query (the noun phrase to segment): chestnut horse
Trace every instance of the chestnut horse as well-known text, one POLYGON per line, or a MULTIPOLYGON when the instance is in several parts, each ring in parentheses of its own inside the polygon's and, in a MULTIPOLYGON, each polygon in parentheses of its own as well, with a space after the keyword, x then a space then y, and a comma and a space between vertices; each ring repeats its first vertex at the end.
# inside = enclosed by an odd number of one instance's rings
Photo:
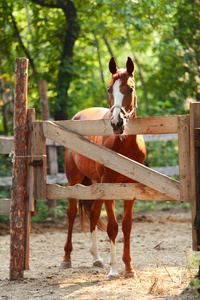
MULTIPOLYGON (((144 141, 142 136, 138 135, 126 135, 126 124, 130 118, 136 118, 136 99, 134 77, 133 73, 134 69, 134 63, 129 56, 126 63, 126 69, 118 69, 114 57, 112 57, 109 63, 109 69, 112 75, 108 88, 110 109, 102 108, 92 108, 86 109, 76 114, 72 120, 85 120, 110 119, 111 124, 114 134, 110 136, 91 136, 87 138, 92 141, 115 151, 127 157, 140 163, 144 163, 146 152, 144 141)), ((91 185, 94 181, 100 183, 133 183, 134 181, 108 168, 73 151, 66 148, 65 159, 66 174, 68 179, 68 185, 72 186, 79 183, 86 185, 91 185)), ((93 257, 93 265, 103 267, 103 262, 97 250, 97 223, 102 229, 102 224, 99 219, 102 205, 104 201, 108 219, 107 226, 107 233, 110 240, 111 247, 110 260, 110 268, 109 277, 115 277, 119 276, 116 266, 117 262, 116 255, 116 247, 115 242, 118 231, 118 224, 116 220, 114 209, 114 200, 105 200, 107 201, 98 200, 86 201, 79 201, 80 210, 78 214, 83 214, 83 208, 89 212, 90 226, 90 251, 93 257)), ((124 215, 122 223, 122 228, 124 236, 124 242, 123 259, 125 266, 125 276, 132 276, 134 272, 131 261, 130 248, 130 236, 132 225, 132 216, 134 203, 134 199, 130 201, 124 201, 124 215)), ((72 235, 73 226, 77 210, 77 204, 75 199, 69 199, 69 204, 67 209, 68 223, 68 234, 66 243, 64 248, 65 252, 61 268, 66 268, 71 267, 72 235)))

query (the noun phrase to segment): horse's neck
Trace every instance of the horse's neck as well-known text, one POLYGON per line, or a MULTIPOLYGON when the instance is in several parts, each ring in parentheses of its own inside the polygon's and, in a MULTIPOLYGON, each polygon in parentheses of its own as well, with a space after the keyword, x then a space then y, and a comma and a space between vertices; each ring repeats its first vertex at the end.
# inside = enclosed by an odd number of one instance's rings
POLYGON ((113 138, 111 149, 112 149, 120 153, 125 155, 129 152, 133 150, 130 149, 133 149, 135 146, 137 142, 137 136, 135 135, 120 135, 118 136, 112 136, 113 138))

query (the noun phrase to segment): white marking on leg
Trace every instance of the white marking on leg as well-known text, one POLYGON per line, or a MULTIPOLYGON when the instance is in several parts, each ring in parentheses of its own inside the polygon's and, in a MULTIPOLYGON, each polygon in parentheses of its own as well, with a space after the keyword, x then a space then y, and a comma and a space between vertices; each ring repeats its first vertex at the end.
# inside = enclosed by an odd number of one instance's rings
POLYGON ((113 86, 114 105, 118 105, 119 107, 115 107, 113 111, 113 115, 112 122, 113 123, 116 125, 117 124, 119 120, 118 117, 121 111, 120 106, 121 108, 122 107, 122 103, 124 95, 120 92, 120 90, 121 82, 119 78, 118 80, 116 80, 113 86))
POLYGON ((95 230, 91 233, 90 240, 90 253, 92 254, 93 258, 93 265, 100 266, 98 267, 103 267, 103 261, 98 252, 97 239, 97 227, 95 227, 95 230))
POLYGON ((119 277, 119 274, 117 270, 117 265, 116 250, 116 246, 111 240, 111 246, 110 255, 111 253, 109 265, 110 265, 110 271, 108 275, 108 277, 119 277))

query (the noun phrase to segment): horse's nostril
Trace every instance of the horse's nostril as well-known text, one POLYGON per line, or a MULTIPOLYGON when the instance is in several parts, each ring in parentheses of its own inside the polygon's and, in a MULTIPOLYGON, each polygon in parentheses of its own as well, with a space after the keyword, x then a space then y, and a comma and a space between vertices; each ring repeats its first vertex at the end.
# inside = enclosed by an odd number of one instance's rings
POLYGON ((114 129, 115 125, 112 121, 111 119, 111 125, 114 129))
POLYGON ((122 127, 123 125, 123 119, 121 118, 117 124, 117 127, 122 127))

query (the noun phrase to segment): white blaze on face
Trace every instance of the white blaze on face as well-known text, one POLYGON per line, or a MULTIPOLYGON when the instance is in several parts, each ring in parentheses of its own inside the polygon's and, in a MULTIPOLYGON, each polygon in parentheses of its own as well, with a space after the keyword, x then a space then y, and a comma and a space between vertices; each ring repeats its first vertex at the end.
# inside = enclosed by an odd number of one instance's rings
POLYGON ((113 115, 112 122, 113 123, 116 125, 117 124, 119 120, 118 117, 121 111, 120 106, 121 108, 122 107, 122 103, 124 95, 120 92, 120 90, 121 82, 119 78, 118 80, 116 80, 113 86, 113 93, 114 101, 114 105, 118 105, 119 107, 115 107, 113 111, 113 115))

